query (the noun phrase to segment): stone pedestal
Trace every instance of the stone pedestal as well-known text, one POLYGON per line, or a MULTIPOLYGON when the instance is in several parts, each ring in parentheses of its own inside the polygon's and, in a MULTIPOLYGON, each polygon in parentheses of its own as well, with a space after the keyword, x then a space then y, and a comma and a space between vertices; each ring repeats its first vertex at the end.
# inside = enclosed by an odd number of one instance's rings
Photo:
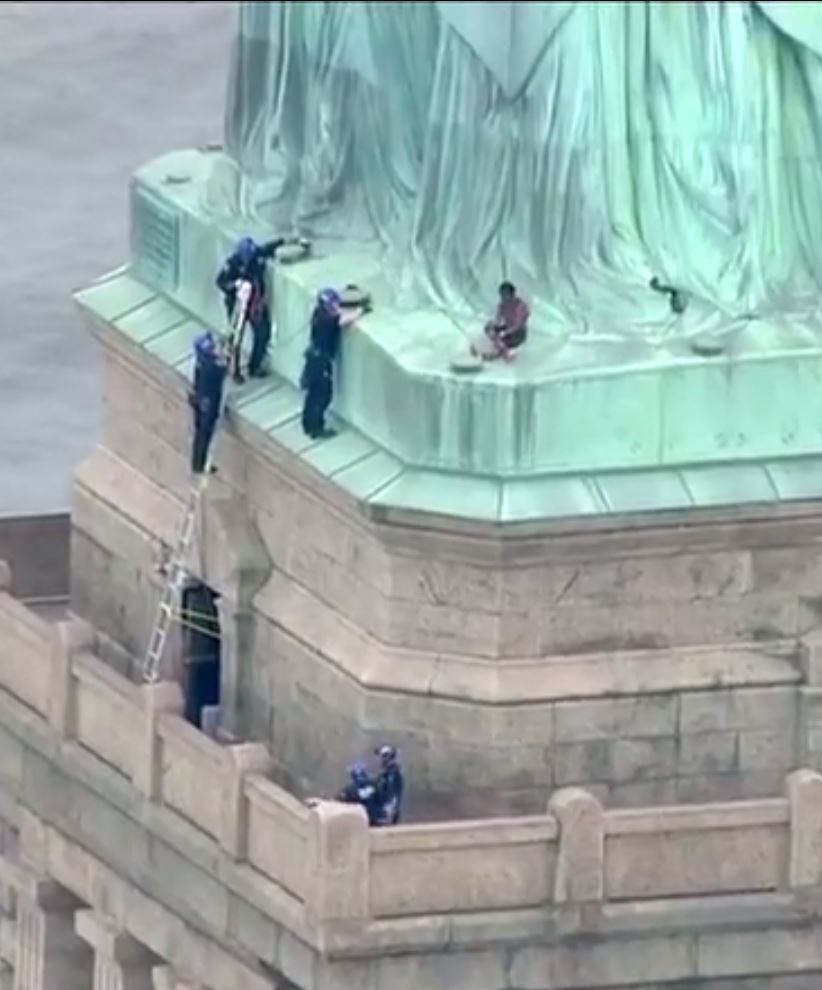
POLYGON ((94 950, 94 973, 93 990, 153 990, 152 969, 155 959, 147 949, 121 930, 110 920, 93 911, 80 911, 75 918, 76 933, 94 950))
MULTIPOLYGON (((276 752, 278 766, 311 793, 333 793, 347 759, 388 740, 399 749, 408 776, 410 803, 448 804, 450 814, 542 812, 545 794, 566 786, 586 788, 611 807, 777 796, 787 773, 799 766, 822 767, 822 649, 810 638, 800 666, 795 644, 819 623, 819 604, 812 589, 822 586, 822 515, 817 504, 775 505, 770 480, 748 509, 720 510, 716 500, 736 486, 724 475, 687 478, 716 507, 692 513, 686 500, 662 514, 655 495, 677 487, 626 480, 560 490, 507 476, 475 487, 461 476, 412 474, 352 429, 323 444, 308 443, 299 425, 301 394, 276 378, 240 394, 220 439, 220 472, 206 489, 191 572, 221 596, 222 678, 217 737, 221 741, 266 740, 276 752), (608 510, 588 502, 595 488, 608 510), (636 496, 649 512, 628 512, 636 496)), ((145 643, 139 574, 147 540, 171 540, 187 490, 188 423, 182 365, 170 367, 164 355, 190 353, 188 314, 124 274, 82 296, 105 352, 106 429, 103 443, 77 473, 72 565, 88 595, 76 607, 106 632, 120 615, 124 642, 145 643)))

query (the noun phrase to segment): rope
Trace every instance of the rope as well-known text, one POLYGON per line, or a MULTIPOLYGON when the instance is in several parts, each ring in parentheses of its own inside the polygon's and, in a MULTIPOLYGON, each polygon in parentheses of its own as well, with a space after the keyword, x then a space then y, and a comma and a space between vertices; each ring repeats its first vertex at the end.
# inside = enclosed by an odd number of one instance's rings
POLYGON ((191 622, 184 618, 182 613, 175 613, 173 617, 174 621, 182 628, 191 630, 212 639, 219 641, 221 640, 221 635, 218 628, 217 632, 212 628, 208 628, 197 623, 191 622))

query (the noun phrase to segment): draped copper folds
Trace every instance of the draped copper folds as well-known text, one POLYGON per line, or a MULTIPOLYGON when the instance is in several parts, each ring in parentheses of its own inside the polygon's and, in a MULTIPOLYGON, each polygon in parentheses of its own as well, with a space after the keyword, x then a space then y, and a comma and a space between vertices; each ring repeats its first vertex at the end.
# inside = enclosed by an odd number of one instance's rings
POLYGON ((596 339, 722 333, 754 318, 815 327, 822 270, 822 129, 822 22, 815 4, 726 2, 307 3, 242 4, 226 123, 227 147, 243 173, 243 210, 279 229, 290 223, 321 242, 377 247, 405 302, 483 310, 498 280, 510 277, 532 302, 544 330, 596 339), (652 275, 681 291, 687 303, 671 324, 666 300, 648 288, 652 275))

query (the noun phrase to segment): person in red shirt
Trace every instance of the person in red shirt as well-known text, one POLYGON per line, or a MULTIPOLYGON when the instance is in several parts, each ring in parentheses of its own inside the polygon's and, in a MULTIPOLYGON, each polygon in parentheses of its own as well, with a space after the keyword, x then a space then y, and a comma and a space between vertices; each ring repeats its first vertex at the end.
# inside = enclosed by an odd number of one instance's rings
POLYGON ((499 302, 494 317, 484 326, 486 340, 481 345, 473 348, 475 354, 486 359, 501 357, 507 360, 512 359, 516 351, 527 340, 528 324, 530 311, 526 302, 518 296, 516 288, 511 282, 505 281, 499 287, 499 302))

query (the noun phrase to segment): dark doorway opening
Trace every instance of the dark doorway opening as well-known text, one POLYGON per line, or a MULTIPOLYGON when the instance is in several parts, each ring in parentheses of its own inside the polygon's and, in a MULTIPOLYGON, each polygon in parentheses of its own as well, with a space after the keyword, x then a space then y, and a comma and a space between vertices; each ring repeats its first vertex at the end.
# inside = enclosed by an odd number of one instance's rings
POLYGON ((185 717, 192 724, 202 730, 204 709, 220 706, 221 656, 221 635, 217 603, 219 595, 202 582, 189 582, 183 590, 181 600, 182 641, 185 676, 185 717))

